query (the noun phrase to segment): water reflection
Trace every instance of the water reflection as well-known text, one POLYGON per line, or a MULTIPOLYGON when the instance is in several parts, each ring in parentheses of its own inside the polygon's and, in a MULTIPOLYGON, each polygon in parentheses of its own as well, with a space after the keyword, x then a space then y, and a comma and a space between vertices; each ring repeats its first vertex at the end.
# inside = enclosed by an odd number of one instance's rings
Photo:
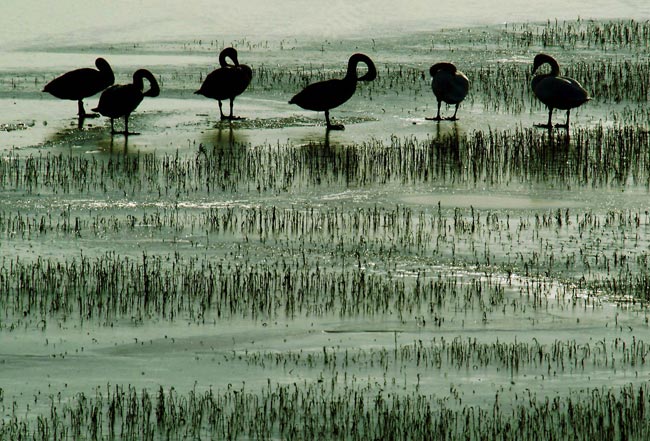
POLYGON ((206 130, 202 131, 199 140, 200 143, 207 146, 224 149, 227 148, 232 148, 237 144, 249 144, 247 132, 246 131, 238 130, 230 122, 222 124, 222 123, 217 124, 216 128, 206 130))
POLYGON ((436 124, 435 137, 432 143, 432 149, 438 154, 440 158, 438 162, 437 173, 444 173, 444 168, 459 168, 463 166, 460 156, 460 131, 458 123, 454 120, 452 124, 441 124, 439 120, 436 124))
MULTIPOLYGON (((187 140, 189 144, 178 150, 183 166, 193 170, 196 162, 200 161, 200 179, 210 183, 210 188, 225 191, 284 192, 326 186, 328 190, 336 186, 368 187, 392 183, 403 186, 482 188, 498 191, 532 185, 547 189, 602 188, 614 187, 629 188, 647 185, 650 163, 647 159, 648 133, 635 127, 612 129, 575 129, 569 133, 564 130, 542 131, 532 128, 509 131, 472 131, 464 134, 462 124, 445 122, 434 125, 427 139, 413 136, 393 137, 388 141, 370 138, 358 143, 349 133, 321 131, 317 126, 283 142, 248 142, 256 133, 227 125, 202 132, 198 140, 187 140)), ((52 147, 78 147, 77 153, 98 152, 108 156, 122 154, 131 157, 139 153, 150 153, 160 158, 171 155, 151 150, 151 138, 144 139, 143 149, 137 149, 139 144, 120 137, 112 138, 95 129, 78 130, 74 128, 61 131, 48 140, 52 147)))

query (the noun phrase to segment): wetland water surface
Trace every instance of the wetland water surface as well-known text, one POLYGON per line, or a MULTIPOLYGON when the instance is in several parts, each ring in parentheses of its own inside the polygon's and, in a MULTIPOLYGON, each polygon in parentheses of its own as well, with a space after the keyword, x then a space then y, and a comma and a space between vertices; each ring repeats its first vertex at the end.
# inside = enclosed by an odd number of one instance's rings
MULTIPOLYGON (((62 22, 29 15, 35 31, 21 39, 4 28, 9 46, 0 56, 0 439, 198 438, 327 439, 541 439, 648 439, 650 329, 646 304, 650 294, 650 145, 648 96, 650 29, 647 4, 587 5, 552 16, 493 10, 487 16, 463 17, 452 11, 435 21, 429 8, 405 9, 385 20, 381 10, 355 22, 304 19, 294 33, 280 31, 292 1, 263 16, 253 5, 240 25, 226 22, 222 31, 193 33, 186 22, 202 2, 192 1, 175 13, 144 8, 139 30, 126 17, 121 29, 107 24, 119 8, 105 15, 81 6, 72 38, 62 22), (118 83, 129 82, 134 71, 143 66, 155 73, 162 91, 158 98, 145 98, 129 124, 140 136, 110 136, 108 121, 94 118, 78 129, 75 104, 40 93, 45 84, 63 71, 92 65, 98 55, 110 60, 118 83), (573 113, 570 131, 534 129, 548 114, 530 91, 532 58, 542 50, 556 56, 562 72, 581 81, 593 99, 573 113), (359 86, 353 99, 330 113, 346 130, 326 133, 323 115, 286 104, 307 83, 344 75, 349 55, 363 51, 376 62, 379 78, 359 86), (242 121, 220 122, 216 102, 192 94, 217 63, 218 51, 231 44, 238 49, 240 61, 253 67, 253 83, 234 103, 242 121), (454 122, 425 121, 437 111, 428 76, 429 65, 451 59, 471 79, 471 89, 454 122), (574 19, 591 12, 598 20, 574 19)), ((16 15, 35 7, 28 2, 11 2, 16 15)), ((96 106, 98 96, 86 99, 86 109, 96 106)))

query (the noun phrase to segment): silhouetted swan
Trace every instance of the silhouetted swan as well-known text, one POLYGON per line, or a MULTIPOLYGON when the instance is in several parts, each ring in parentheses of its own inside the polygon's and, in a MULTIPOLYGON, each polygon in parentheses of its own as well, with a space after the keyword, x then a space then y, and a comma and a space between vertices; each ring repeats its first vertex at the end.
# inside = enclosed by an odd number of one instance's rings
POLYGON ((345 129, 343 125, 332 125, 329 116, 329 110, 339 106, 351 98, 356 89, 356 85, 358 81, 371 81, 376 78, 377 72, 374 64, 370 58, 364 54, 356 53, 350 57, 348 64, 346 76, 342 79, 335 79, 314 83, 309 85, 291 99, 288 104, 295 104, 304 109, 316 111, 325 111, 326 122, 328 130, 332 129, 339 130, 345 129), (357 65, 361 62, 367 65, 368 71, 362 77, 357 77, 357 65))
POLYGON ((96 114, 87 114, 84 109, 83 99, 94 95, 110 86, 114 83, 114 75, 110 65, 104 58, 97 58, 95 62, 97 70, 90 68, 83 68, 70 71, 54 79, 44 86, 43 92, 46 92, 60 99, 74 100, 78 101, 78 115, 80 119, 88 117, 96 117, 96 114))
POLYGON ((570 109, 578 107, 590 99, 586 90, 575 80, 571 78, 565 77, 559 75, 559 64, 554 58, 546 54, 537 54, 534 60, 533 75, 539 67, 547 63, 551 66, 551 72, 548 74, 539 74, 533 77, 531 84, 534 93, 537 98, 548 107, 549 112, 548 124, 536 124, 540 127, 552 128, 552 117, 553 109, 558 109, 567 110, 567 115, 566 124, 558 124, 557 127, 569 127, 570 109))
POLYGON ((239 63, 236 49, 229 47, 222 50, 219 56, 219 62, 221 67, 210 73, 205 79, 200 89, 195 92, 206 97, 218 100, 220 112, 221 120, 229 120, 242 119, 233 115, 233 104, 235 97, 244 92, 250 83, 252 78, 252 71, 250 67, 239 63), (230 99, 230 112, 229 116, 225 116, 222 110, 222 100, 230 99), (227 64, 227 57, 233 61, 234 65, 227 64))
POLYGON ((458 71, 454 64, 447 62, 442 62, 431 65, 430 74, 432 78, 431 86, 434 94, 437 99, 438 108, 437 109, 437 117, 425 119, 439 121, 443 119, 440 115, 441 104, 443 101, 448 104, 455 104, 455 110, 453 116, 445 119, 453 121, 457 119, 456 115, 460 104, 466 96, 469 90, 469 80, 462 72, 458 71))
POLYGON ((124 116, 125 126, 124 132, 119 132, 126 136, 137 133, 128 133, 128 120, 130 115, 138 106, 145 96, 151 97, 155 97, 159 95, 160 89, 156 80, 152 73, 145 69, 139 69, 133 75, 133 83, 124 85, 114 85, 104 91, 100 97, 98 106, 93 110, 98 112, 104 116, 109 117, 111 121, 111 134, 115 134, 114 125, 114 119, 124 116), (150 88, 145 93, 143 78, 148 80, 150 88))

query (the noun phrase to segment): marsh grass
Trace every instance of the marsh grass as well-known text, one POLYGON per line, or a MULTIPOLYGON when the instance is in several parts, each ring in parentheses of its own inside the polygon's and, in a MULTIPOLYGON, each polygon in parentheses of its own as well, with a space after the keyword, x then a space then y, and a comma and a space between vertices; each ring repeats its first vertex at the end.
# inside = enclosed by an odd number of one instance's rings
POLYGON ((547 440, 580 439, 588 440, 643 439, 650 433, 647 415, 648 385, 637 386, 629 385, 617 389, 605 388, 571 391, 568 395, 539 398, 532 392, 516 397, 508 404, 498 392, 487 406, 453 405, 447 398, 413 393, 397 394, 391 391, 376 391, 361 380, 341 379, 326 382, 282 384, 272 383, 258 392, 252 392, 244 386, 199 392, 194 389, 185 394, 160 388, 157 393, 118 386, 97 389, 93 396, 79 395, 69 403, 64 403, 51 396, 51 410, 33 423, 26 421, 14 414, 0 423, 0 436, 7 439, 27 439, 42 440, 74 438, 80 440, 92 440, 108 438, 148 440, 196 438, 241 439, 305 439, 310 438, 362 440, 379 438, 429 440, 483 439, 506 440, 538 440, 541 433, 547 440))
POLYGON ((618 302, 644 305, 650 297, 650 262, 644 234, 650 224, 648 212, 621 211, 572 213, 567 209, 515 215, 472 209, 419 210, 400 206, 390 209, 376 207, 345 212, 337 208, 212 208, 191 214, 175 209, 146 211, 141 216, 125 215, 71 220, 69 213, 55 225, 44 218, 29 220, 20 215, 0 214, 6 243, 29 243, 51 235, 72 240, 71 251, 79 241, 112 241, 117 246, 124 235, 137 240, 138 230, 145 229, 150 251, 141 253, 112 252, 88 256, 72 252, 62 259, 14 257, 3 257, 0 266, 1 305, 6 315, 4 327, 12 327, 21 317, 36 321, 74 317, 83 320, 98 319, 104 322, 125 317, 174 319, 182 317, 199 323, 227 317, 263 319, 334 315, 345 317, 388 315, 400 318, 422 313, 431 322, 476 310, 477 314, 504 312, 532 297, 532 309, 548 307, 549 303, 591 306, 597 297, 607 296, 618 302), (453 274, 438 270, 443 265, 485 274, 461 284, 453 274), (175 253, 153 251, 157 242, 162 250, 189 235, 195 242, 176 247, 175 253), (559 287, 548 280, 562 280, 559 287))
MULTIPOLYGON (((585 85, 605 122, 574 126, 570 132, 496 128, 425 136, 387 136, 354 143, 320 142, 211 145, 188 142, 174 153, 54 152, 72 138, 71 131, 55 137, 36 154, 11 149, 0 159, 0 331, 7 337, 43 333, 48 358, 59 354, 47 342, 48 330, 112 328, 128 322, 136 336, 147 322, 164 327, 179 322, 200 327, 244 323, 265 328, 276 320, 320 330, 324 337, 307 349, 286 341, 274 350, 258 346, 200 347, 187 359, 214 366, 216 388, 177 390, 170 384, 153 391, 119 384, 71 395, 62 389, 30 400, 0 386, 0 439, 460 439, 647 439, 650 435, 646 376, 649 347, 642 335, 648 323, 646 305, 650 298, 649 213, 641 202, 650 187, 648 85, 649 22, 582 20, 439 32, 431 36, 358 43, 358 50, 370 53, 380 70, 377 80, 358 89, 356 100, 363 107, 421 109, 433 104, 427 69, 434 60, 453 58, 473 82, 467 103, 504 116, 542 110, 529 89, 531 53, 560 51, 562 72, 585 85), (260 378, 281 373, 263 387, 219 383, 220 363, 229 369, 250 368, 260 378), (470 386, 460 391, 449 378, 490 378, 496 388, 488 396, 470 386), (427 381, 442 381, 446 387, 425 389, 427 381), (379 53, 398 53, 385 63, 379 53), (513 334, 522 322, 526 337, 513 334), (493 332, 505 332, 508 338, 495 340, 493 332), (584 330, 589 336, 560 336, 584 330), (371 344, 364 334, 380 335, 371 344), (527 385, 544 385, 536 394, 527 385)), ((255 70, 250 96, 285 100, 308 83, 343 76, 349 44, 231 41, 248 52, 255 70), (295 53, 319 55, 312 64, 296 60, 295 53), (266 52, 291 62, 274 64, 266 52)), ((217 50, 230 42, 205 39, 177 43, 116 47, 117 52, 157 55, 204 54, 214 62, 217 50)), ((167 97, 186 97, 212 68, 209 64, 159 69, 157 75, 167 97)), ((54 72, 3 72, 0 98, 39 98, 42 87, 54 72)), ((0 132, 33 126, 1 125, 0 132)))
POLYGON ((558 187, 587 188, 647 188, 650 181, 649 165, 650 137, 647 128, 634 125, 611 127, 576 128, 568 135, 562 132, 550 134, 531 129, 475 131, 466 134, 454 133, 422 139, 414 137, 391 137, 389 141, 370 139, 361 143, 331 146, 328 142, 310 142, 306 145, 280 144, 251 145, 235 143, 229 146, 201 146, 194 157, 178 151, 174 154, 139 153, 134 155, 113 155, 105 159, 68 154, 40 153, 23 157, 17 152, 9 153, 0 163, 0 190, 16 194, 83 194, 129 195, 132 200, 163 197, 170 198, 240 192, 255 194, 293 192, 324 186, 369 186, 389 183, 455 185, 471 188, 480 185, 514 186, 523 184, 552 183, 558 187))
POLYGON ((498 188, 511 198, 524 186, 552 184, 562 195, 566 189, 648 190, 648 131, 632 126, 573 129, 570 139, 560 132, 550 135, 529 129, 452 134, 426 139, 392 137, 389 143, 378 140, 332 147, 325 144, 201 147, 195 155, 143 154, 102 157, 42 153, 25 157, 13 152, 0 162, 0 185, 9 205, 14 198, 37 198, 39 208, 7 208, 0 211, 0 227, 6 251, 0 269, 4 308, 9 314, 5 327, 21 316, 43 321, 55 317, 100 318, 104 320, 125 316, 169 318, 183 316, 199 322, 224 316, 265 317, 335 314, 343 316, 386 314, 404 316, 433 304, 435 273, 428 269, 446 265, 470 271, 479 271, 508 283, 513 275, 537 280, 554 279, 566 285, 568 299, 586 291, 624 302, 646 302, 650 297, 646 230, 650 222, 647 211, 635 209, 595 210, 587 208, 527 210, 443 207, 434 186, 465 188, 472 193, 479 187, 498 188), (378 186, 420 188, 414 201, 423 208, 411 208, 408 197, 393 204, 364 204, 352 209, 331 202, 296 206, 291 199, 270 204, 265 195, 299 194, 310 189, 355 187, 372 192, 378 186), (20 251, 44 239, 64 241, 62 259, 21 257, 20 251), (108 240, 125 248, 118 252, 80 254, 77 247, 108 240), (243 194, 256 197, 243 203, 226 202, 243 194), (140 240, 146 240, 148 251, 129 248, 140 240))

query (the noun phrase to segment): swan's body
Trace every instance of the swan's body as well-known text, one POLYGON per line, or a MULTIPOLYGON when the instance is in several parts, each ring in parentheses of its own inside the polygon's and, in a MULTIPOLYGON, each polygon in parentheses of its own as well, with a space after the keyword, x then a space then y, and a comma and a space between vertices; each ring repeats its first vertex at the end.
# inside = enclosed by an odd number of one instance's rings
POLYGON ((466 96, 469 90, 469 80, 462 72, 458 71, 455 65, 447 62, 433 64, 430 69, 430 73, 432 80, 431 84, 433 92, 437 100, 437 117, 426 119, 441 121, 440 111, 442 102, 455 105, 455 111, 452 117, 446 118, 449 120, 457 120, 456 115, 460 104, 466 96))
POLYGON ((80 119, 96 116, 85 112, 83 104, 83 99, 94 95, 104 90, 114 83, 114 75, 111 67, 105 59, 101 58, 97 58, 95 62, 97 69, 87 68, 76 69, 66 73, 54 79, 44 86, 43 92, 49 93, 57 98, 61 99, 74 100, 78 102, 78 115, 80 119))
POLYGON ((114 134, 114 118, 124 117, 125 125, 124 136, 135 133, 128 133, 128 120, 130 115, 138 106, 145 96, 151 97, 155 97, 159 95, 160 91, 157 81, 151 72, 145 69, 139 69, 133 75, 133 83, 124 85, 114 85, 104 91, 101 95, 98 106, 93 110, 111 119, 111 133, 114 134), (144 91, 144 81, 145 77, 149 83, 149 90, 144 91))
POLYGON ((570 109, 578 107, 591 99, 587 92, 580 83, 571 78, 565 77, 559 75, 559 64, 554 58, 546 54, 538 54, 534 60, 533 75, 542 64, 549 64, 551 67, 551 72, 547 74, 539 74, 534 76, 531 82, 532 89, 535 95, 540 101, 546 105, 549 110, 549 118, 547 124, 540 124, 541 127, 552 128, 552 115, 553 109, 567 110, 567 119, 565 124, 557 126, 569 128, 570 109))
POLYGON ((252 78, 252 70, 248 65, 239 64, 238 59, 237 52, 234 48, 230 47, 222 50, 219 56, 219 62, 221 67, 208 74, 203 83, 200 89, 195 92, 206 97, 218 100, 221 119, 226 119, 231 120, 240 118, 233 116, 233 104, 235 97, 244 92, 250 83, 252 78), (230 112, 229 116, 225 116, 222 109, 222 101, 228 99, 230 102, 230 112), (233 61, 233 66, 227 63, 227 57, 233 61))
POLYGON ((288 104, 295 104, 304 109, 316 111, 324 111, 328 129, 343 129, 343 125, 332 125, 329 116, 329 110, 339 106, 351 98, 355 91, 356 87, 358 81, 373 81, 376 77, 376 69, 374 64, 370 58, 366 55, 357 53, 350 57, 348 64, 346 76, 342 79, 335 79, 314 83, 309 85, 291 99, 288 104), (368 72, 361 77, 357 77, 356 69, 359 62, 363 62, 368 68, 368 72))

